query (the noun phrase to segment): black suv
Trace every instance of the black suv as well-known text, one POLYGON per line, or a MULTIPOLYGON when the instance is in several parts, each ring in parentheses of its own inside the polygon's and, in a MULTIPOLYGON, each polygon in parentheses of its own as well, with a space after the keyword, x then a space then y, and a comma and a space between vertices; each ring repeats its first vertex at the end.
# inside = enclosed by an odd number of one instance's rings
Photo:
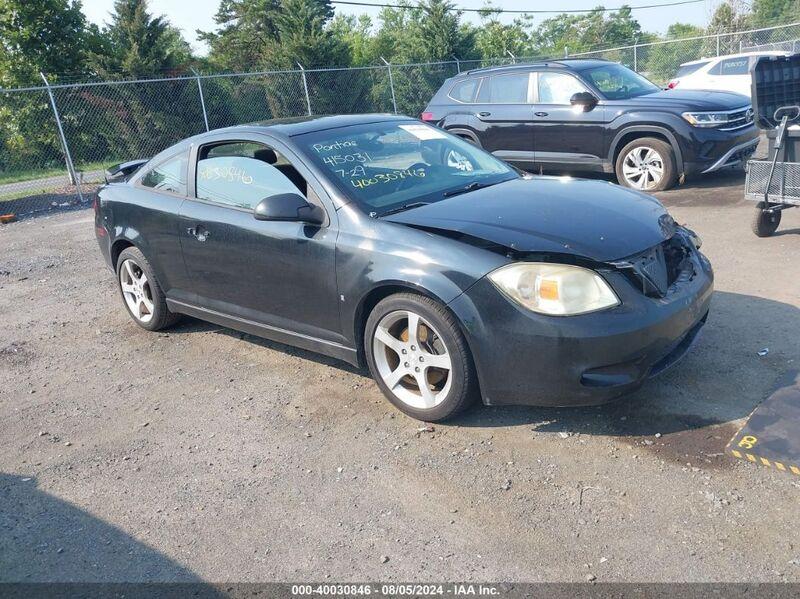
POLYGON ((749 97, 729 92, 662 90, 641 75, 617 63, 603 60, 566 59, 532 64, 520 64, 467 71, 447 80, 425 109, 422 118, 470 141, 525 170, 578 170, 614 173, 622 185, 650 191, 668 189, 688 176, 744 163, 759 144, 749 97))

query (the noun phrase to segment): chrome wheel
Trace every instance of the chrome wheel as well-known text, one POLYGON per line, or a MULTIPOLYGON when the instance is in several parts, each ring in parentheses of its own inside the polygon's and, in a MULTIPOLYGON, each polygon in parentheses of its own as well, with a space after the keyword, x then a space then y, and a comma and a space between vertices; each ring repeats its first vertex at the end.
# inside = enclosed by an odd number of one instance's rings
POLYGON ((415 312, 403 310, 389 313, 382 318, 375 329, 373 340, 373 354, 379 375, 392 394, 408 406, 419 409, 431 409, 446 399, 452 385, 452 364, 450 354, 441 336, 432 325, 415 312))
POLYGON ((648 146, 638 146, 629 151, 623 161, 622 172, 627 184, 631 187, 644 190, 652 189, 658 186, 664 175, 664 159, 658 151, 648 146))
POLYGON ((126 303, 132 315, 140 322, 147 323, 153 318, 154 304, 150 284, 142 268, 133 259, 126 259, 121 266, 119 276, 122 293, 126 303))

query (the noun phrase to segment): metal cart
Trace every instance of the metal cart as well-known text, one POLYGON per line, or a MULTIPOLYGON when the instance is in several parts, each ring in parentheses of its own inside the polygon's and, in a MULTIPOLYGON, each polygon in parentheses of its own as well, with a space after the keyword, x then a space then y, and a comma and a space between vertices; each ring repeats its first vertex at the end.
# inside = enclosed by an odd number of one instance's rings
POLYGON ((752 221, 753 232, 760 237, 770 237, 778 228, 783 210, 800 205, 800 125, 800 83, 800 53, 792 56, 762 57, 753 65, 752 80, 752 93, 754 114, 756 125, 767 131, 769 142, 769 159, 748 161, 745 187, 745 198, 756 202, 756 212, 752 221))

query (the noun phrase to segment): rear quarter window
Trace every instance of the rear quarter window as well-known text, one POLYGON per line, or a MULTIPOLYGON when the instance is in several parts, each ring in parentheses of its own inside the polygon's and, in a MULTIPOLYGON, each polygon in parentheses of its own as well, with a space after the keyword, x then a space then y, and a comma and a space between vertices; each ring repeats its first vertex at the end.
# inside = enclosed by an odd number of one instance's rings
POLYGON ((676 74, 676 78, 687 76, 698 71, 710 63, 710 61, 703 62, 684 65, 680 66, 676 74))
POLYGON ((470 103, 474 102, 480 80, 481 79, 468 79, 468 80, 457 82, 451 89, 448 95, 451 99, 461 103, 470 103))

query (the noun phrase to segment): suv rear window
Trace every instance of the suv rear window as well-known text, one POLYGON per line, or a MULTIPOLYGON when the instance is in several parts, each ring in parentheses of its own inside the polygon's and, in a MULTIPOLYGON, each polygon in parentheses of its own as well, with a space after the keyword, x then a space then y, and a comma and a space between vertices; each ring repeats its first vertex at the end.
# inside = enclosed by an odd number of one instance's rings
POLYGON ((722 60, 711 69, 710 69, 709 73, 715 75, 729 76, 734 75, 744 75, 749 73, 749 57, 741 57, 739 58, 733 58, 722 60))
POLYGON ((475 97, 480 79, 470 79, 456 83, 451 89, 449 95, 450 98, 458 102, 465 103, 472 103, 475 97))
POLYGON ((684 65, 680 66, 675 76, 677 78, 687 76, 695 72, 709 64, 710 60, 702 62, 684 65))

